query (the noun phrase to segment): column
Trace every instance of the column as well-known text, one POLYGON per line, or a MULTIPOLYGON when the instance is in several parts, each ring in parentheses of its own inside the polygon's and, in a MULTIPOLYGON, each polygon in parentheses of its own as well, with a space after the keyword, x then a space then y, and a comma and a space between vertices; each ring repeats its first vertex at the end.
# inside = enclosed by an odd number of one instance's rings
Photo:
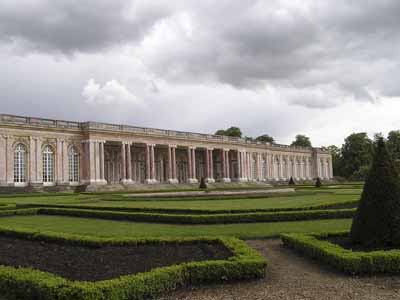
POLYGON ((107 182, 105 179, 105 170, 104 166, 105 162, 105 156, 104 147, 105 141, 100 141, 99 144, 99 160, 100 169, 99 180, 101 184, 107 184, 107 182))
POLYGON ((191 148, 192 158, 192 170, 193 178, 192 176, 193 183, 198 183, 198 180, 196 174, 197 173, 196 170, 196 148, 194 147, 191 148))
POLYGON ((148 144, 146 144, 146 156, 145 154, 146 158, 146 167, 145 182, 149 184, 151 183, 151 162, 150 155, 151 157, 150 150, 150 145, 148 144))
POLYGON ((56 146, 56 153, 55 157, 56 163, 55 168, 56 166, 55 173, 55 182, 58 184, 62 184, 63 182, 62 178, 63 168, 62 160, 63 150, 63 139, 57 139, 56 146))
POLYGON ((241 174, 241 153, 238 149, 237 151, 237 174, 238 174, 236 179, 238 180, 236 181, 240 181, 241 177, 242 177, 241 174))
POLYGON ((156 171, 155 154, 155 144, 152 144, 151 147, 151 177, 152 183, 157 183, 156 175, 156 171))
POLYGON ((332 159, 329 159, 329 178, 332 179, 333 179, 333 170, 332 159))
POLYGON ((12 146, 13 140, 12 136, 5 136, 5 142, 6 148, 5 146, 6 154, 6 181, 8 185, 14 184, 14 178, 13 159, 13 151, 12 146))
POLYGON ((173 144, 172 151, 172 172, 173 170, 172 174, 174 182, 177 183, 179 182, 177 178, 176 161, 176 147, 178 146, 174 145, 173 144))
POLYGON ((225 182, 231 182, 231 181, 229 177, 229 150, 225 149, 221 149, 222 157, 222 164, 223 176, 222 181, 225 182))
POLYGON ((187 181, 190 182, 190 179, 193 177, 192 172, 192 159, 191 155, 192 156, 190 147, 188 147, 187 150, 187 167, 188 175, 187 173, 188 178, 187 176, 187 181))
POLYGON ((171 145, 168 145, 168 172, 167 176, 168 176, 167 180, 169 183, 173 183, 172 180, 173 180, 173 176, 172 173, 173 175, 172 164, 172 149, 171 145))
POLYGON ((206 167, 207 173, 206 171, 207 176, 206 181, 210 183, 216 182, 215 181, 213 174, 213 149, 206 149, 206 167))
POLYGON ((124 142, 122 142, 121 147, 121 167, 120 171, 121 173, 121 181, 122 183, 126 183, 127 178, 126 169, 127 171, 126 162, 126 143, 124 142))
POLYGON ((125 159, 125 169, 124 167, 125 174, 125 178, 123 182, 125 184, 131 184, 133 183, 132 176, 132 164, 131 147, 131 143, 129 142, 123 142, 123 150, 124 154, 122 157, 123 165, 125 159))
POLYGON ((195 156, 195 148, 193 147, 188 147, 188 182, 191 183, 197 183, 198 181, 196 177, 196 173, 195 156))
POLYGON ((5 185, 7 184, 6 179, 6 172, 7 162, 6 143, 6 138, 4 135, 0 135, 0 186, 5 185))
POLYGON ((231 182, 230 171, 230 164, 229 153, 229 149, 227 149, 226 151, 225 149, 226 155, 225 154, 226 162, 226 180, 227 182, 231 182))

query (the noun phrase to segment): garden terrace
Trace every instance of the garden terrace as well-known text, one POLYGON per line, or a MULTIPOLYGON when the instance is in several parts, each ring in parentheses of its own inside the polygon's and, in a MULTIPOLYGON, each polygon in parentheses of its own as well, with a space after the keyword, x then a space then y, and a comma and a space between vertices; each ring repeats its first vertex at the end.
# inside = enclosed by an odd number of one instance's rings
POLYGON ((265 273, 266 261, 254 250, 238 239, 230 238, 151 239, 104 239, 63 235, 36 234, 31 232, 0 229, 0 245, 2 253, 0 271, 0 293, 7 298, 20 299, 66 299, 89 300, 106 299, 111 300, 138 299, 159 295, 157 294, 191 284, 196 284, 263 277, 265 273), (28 251, 37 255, 26 255, 28 251), (22 284, 25 288, 21 289, 22 284))
POLYGON ((343 246, 342 242, 346 240, 349 234, 349 231, 340 232, 313 234, 303 234, 299 233, 283 234, 282 239, 283 243, 288 247, 293 249, 311 258, 316 259, 334 268, 349 274, 366 274, 389 273, 400 274, 400 249, 383 249, 379 250, 373 249, 351 249, 343 246))

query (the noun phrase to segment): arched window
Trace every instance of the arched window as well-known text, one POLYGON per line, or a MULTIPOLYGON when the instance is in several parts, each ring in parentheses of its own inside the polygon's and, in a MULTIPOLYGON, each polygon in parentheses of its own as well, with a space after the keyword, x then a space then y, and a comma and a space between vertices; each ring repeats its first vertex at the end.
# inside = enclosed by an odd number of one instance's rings
POLYGON ((15 147, 14 154, 14 182, 17 183, 22 183, 26 182, 26 148, 23 144, 19 144, 15 147))
POLYGON ((54 181, 54 153, 52 149, 49 145, 48 145, 44 147, 43 154, 43 182, 46 183, 53 183, 54 181))
POLYGON ((79 182, 80 178, 79 173, 79 167, 80 163, 79 158, 79 154, 76 149, 75 147, 72 147, 69 152, 69 182, 79 182))

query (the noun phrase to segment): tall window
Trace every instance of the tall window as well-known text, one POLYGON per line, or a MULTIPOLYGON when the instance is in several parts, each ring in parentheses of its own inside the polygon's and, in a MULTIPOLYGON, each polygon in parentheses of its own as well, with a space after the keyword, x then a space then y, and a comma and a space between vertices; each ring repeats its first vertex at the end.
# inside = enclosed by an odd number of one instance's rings
POLYGON ((26 182, 26 147, 22 144, 18 144, 15 149, 14 152, 14 182, 17 183, 22 183, 26 182))
POLYGON ((69 152, 69 181, 72 182, 79 182, 79 154, 75 148, 73 147, 72 147, 69 152))
POLYGON ((46 183, 50 183, 54 182, 54 153, 52 149, 48 144, 44 149, 43 152, 43 182, 46 183))

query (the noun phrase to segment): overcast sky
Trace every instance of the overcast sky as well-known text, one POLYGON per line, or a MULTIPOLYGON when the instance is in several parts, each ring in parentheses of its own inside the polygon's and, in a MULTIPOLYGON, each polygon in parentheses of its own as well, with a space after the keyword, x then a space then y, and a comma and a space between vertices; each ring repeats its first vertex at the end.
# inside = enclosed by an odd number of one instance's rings
POLYGON ((0 0, 0 112, 6 113, 83 121, 90 120, 210 133, 233 125, 240 127, 246 136, 256 136, 266 133, 271 135, 280 143, 290 143, 298 133, 309 135, 315 146, 335 144, 340 145, 348 134, 361 131, 386 133, 393 129, 400 129, 400 1, 396 0, 268 0, 263 1, 241 0, 130 1, 126 0, 0 0))

